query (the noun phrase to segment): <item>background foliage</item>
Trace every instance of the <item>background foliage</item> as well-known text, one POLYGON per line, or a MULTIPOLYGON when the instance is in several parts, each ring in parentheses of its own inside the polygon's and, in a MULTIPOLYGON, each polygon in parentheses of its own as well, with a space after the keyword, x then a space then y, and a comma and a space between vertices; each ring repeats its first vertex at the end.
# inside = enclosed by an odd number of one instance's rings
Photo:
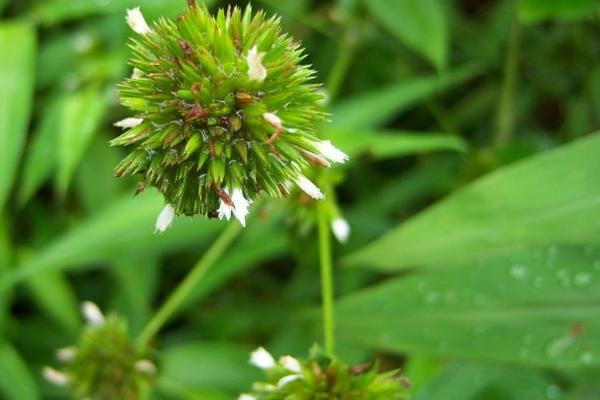
MULTIPOLYGON (((337 183, 337 199, 353 230, 349 244, 336 246, 337 333, 339 357, 351 364, 379 358, 385 368, 402 367, 413 382, 415 400, 599 399, 600 395, 600 173, 600 136, 591 133, 600 127, 600 8, 597 0, 298 0, 290 1, 258 0, 254 5, 281 14, 286 29, 302 40, 330 96, 331 121, 321 132, 353 157, 329 177, 337 183)), ((106 143, 118 133, 111 123, 127 115, 117 102, 114 86, 129 71, 125 9, 139 4, 148 19, 177 15, 186 4, 184 0, 0 0, 0 399, 62 399, 66 395, 41 380, 41 366, 52 363, 54 349, 73 343, 80 326, 79 301, 92 300, 127 317, 134 335, 224 226, 220 221, 179 218, 164 236, 153 235, 154 220, 163 205, 159 194, 150 191, 132 199, 133 181, 114 179, 112 170, 123 154, 106 143)), ((320 336, 318 270, 314 226, 293 219, 312 215, 306 205, 269 203, 198 287, 188 305, 155 342, 160 373, 157 384, 160 399, 232 399, 261 375, 247 364, 248 351, 260 344, 279 354, 303 356, 320 336)), ((228 5, 226 1, 205 1, 212 7, 228 5)))

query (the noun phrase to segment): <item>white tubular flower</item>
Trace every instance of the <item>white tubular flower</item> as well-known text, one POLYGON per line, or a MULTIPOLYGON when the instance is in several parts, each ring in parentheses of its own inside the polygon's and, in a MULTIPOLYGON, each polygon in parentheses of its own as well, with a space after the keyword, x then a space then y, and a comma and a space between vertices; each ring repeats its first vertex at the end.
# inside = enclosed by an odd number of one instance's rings
POLYGON ((135 369, 139 372, 151 375, 156 373, 156 367, 151 361, 146 359, 138 360, 135 364, 135 369))
POLYGON ((242 190, 239 188, 234 188, 230 197, 226 188, 221 190, 225 193, 221 197, 219 208, 217 209, 219 219, 225 219, 230 220, 232 213, 242 226, 246 227, 245 219, 249 212, 248 208, 252 202, 244 197, 242 190))
POLYGON ((296 184, 307 194, 314 199, 319 200, 325 197, 319 188, 311 181, 303 175, 298 175, 296 180, 296 184))
POLYGON ((248 394, 241 394, 238 398, 238 400, 257 400, 256 397, 248 394))
POLYGON ((278 388, 281 388, 292 382, 303 378, 302 375, 294 374, 295 375, 290 375, 282 377, 278 382, 277 385, 278 388))
POLYGON ((242 226, 246 227, 245 220, 246 217, 249 212, 248 208, 252 202, 244 197, 242 190, 238 188, 234 188, 231 198, 233 202, 233 214, 238 220, 242 226))
POLYGON ((81 306, 82 313, 88 324, 92 325, 97 326, 104 324, 104 316, 98 306, 94 303, 89 301, 84 301, 81 306))
POLYGON ((60 386, 65 386, 69 384, 69 379, 67 375, 53 368, 49 367, 43 367, 42 373, 45 379, 51 383, 60 386))
POLYGON ((118 127, 123 129, 127 129, 134 128, 138 126, 142 123, 143 123, 143 119, 130 117, 119 121, 113 124, 116 127, 118 127))
POLYGON ((248 70, 248 74, 250 79, 255 81, 262 82, 266 79, 267 73, 266 69, 262 63, 262 59, 266 53, 260 52, 259 54, 257 46, 254 46, 248 53, 247 58, 248 70))
POLYGON ((291 356, 282 356, 279 361, 282 366, 287 370, 296 374, 300 374, 302 370, 301 366, 298 360, 295 358, 291 356))
POLYGON ((253 352, 252 353, 249 362, 253 365, 261 369, 266 370, 273 368, 275 365, 275 361, 271 354, 266 350, 262 347, 260 347, 253 352))
POLYGON ((144 76, 143 72, 140 69, 134 67, 132 72, 131 79, 138 79, 144 76))
POLYGON ((127 15, 126 19, 128 24, 132 30, 141 35, 144 35, 152 31, 146 22, 141 12, 139 7, 135 7, 135 8, 127 10, 127 15))
POLYGON ((348 239, 351 232, 351 229, 348 223, 344 218, 338 217, 333 220, 331 226, 334 235, 339 242, 343 244, 347 242, 348 239))
POLYGON ((344 163, 349 159, 348 155, 334 146, 329 140, 319 142, 315 142, 315 145, 321 154, 326 158, 334 162, 340 163, 344 163))
POLYGON ((155 226, 155 233, 162 233, 166 231, 171 225, 174 219, 175 211, 172 205, 166 204, 163 209, 160 213, 156 221, 155 226))
POLYGON ((63 363, 72 361, 76 356, 77 354, 77 350, 74 346, 71 346, 67 347, 61 348, 56 351, 56 358, 63 363))
POLYGON ((263 114, 263 118, 274 128, 280 130, 284 129, 283 128, 281 119, 275 114, 270 112, 267 112, 263 114))

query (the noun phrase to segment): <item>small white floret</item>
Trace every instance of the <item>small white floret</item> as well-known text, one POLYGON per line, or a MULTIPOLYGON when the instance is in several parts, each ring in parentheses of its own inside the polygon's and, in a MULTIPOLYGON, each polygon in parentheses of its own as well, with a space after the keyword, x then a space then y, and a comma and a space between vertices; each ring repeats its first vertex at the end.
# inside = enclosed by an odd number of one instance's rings
POLYGON ((248 70, 248 74, 250 79, 255 81, 262 82, 266 79, 267 73, 266 69, 262 63, 262 59, 266 53, 262 52, 258 52, 257 46, 254 46, 248 53, 247 58, 248 70))
POLYGON ((303 175, 299 175, 296 180, 296 184, 307 194, 314 199, 319 200, 325 197, 319 188, 311 181, 303 175))
POLYGON ((261 369, 266 370, 273 368, 275 365, 275 361, 271 354, 266 350, 262 347, 260 347, 253 352, 252 353, 249 362, 253 365, 261 369))
POLYGON ((280 118, 275 114, 270 112, 267 112, 263 114, 263 118, 274 128, 279 130, 283 129, 282 122, 280 118))
POLYGON ((252 202, 244 197, 242 190, 238 188, 234 188, 231 198, 234 206, 232 211, 234 215, 238 220, 242 226, 246 227, 245 219, 249 212, 248 208, 252 202))
POLYGON ((77 355, 77 351, 76 347, 72 346, 67 347, 61 348, 56 351, 56 358, 63 363, 72 361, 76 356, 77 355))
POLYGON ((297 359, 293 357, 288 355, 289 356, 285 356, 281 357, 279 361, 282 366, 289 371, 294 373, 299 374, 301 373, 302 369, 301 365, 297 359))
POLYGON ((156 373, 156 367, 150 360, 144 359, 140 359, 142 360, 138 360, 135 364, 135 369, 139 372, 146 374, 151 375, 156 373))
POLYGON ((53 368, 49 367, 44 367, 42 373, 45 379, 51 383, 60 386, 65 386, 69 384, 69 379, 67 375, 53 368))
POLYGON ((127 15, 126 19, 128 24, 132 30, 141 35, 144 35, 152 31, 146 22, 142 13, 141 12, 139 7, 135 7, 135 8, 127 10, 127 15))
POLYGON ((82 303, 81 308, 82 313, 88 324, 92 325, 97 326, 104 324, 104 316, 99 307, 94 303, 90 301, 86 301, 82 303))
POLYGON ((338 217, 334 219, 331 225, 331 228, 336 239, 341 243, 346 243, 348 239, 351 232, 351 229, 347 221, 343 218, 338 217))
POLYGON ((238 398, 238 400, 257 400, 256 397, 248 394, 241 394, 238 398))
POLYGON ((324 140, 326 141, 316 142, 315 145, 321 154, 326 158, 334 162, 340 163, 344 163, 349 159, 348 155, 334 146, 329 140, 324 140))
POLYGON ((166 204, 160 213, 156 221, 155 226, 155 233, 162 233, 166 231, 171 225, 173 221, 175 215, 175 211, 172 205, 166 204))
POLYGON ((134 128, 138 126, 142 123, 143 123, 143 119, 130 117, 119 121, 113 124, 116 127, 127 129, 134 128))
POLYGON ((144 73, 139 69, 134 67, 132 72, 131 79, 138 79, 142 77, 143 77, 144 73))
POLYGON ((294 374, 295 375, 290 375, 282 377, 278 382, 277 385, 278 388, 281 388, 292 382, 303 378, 302 375, 294 374))

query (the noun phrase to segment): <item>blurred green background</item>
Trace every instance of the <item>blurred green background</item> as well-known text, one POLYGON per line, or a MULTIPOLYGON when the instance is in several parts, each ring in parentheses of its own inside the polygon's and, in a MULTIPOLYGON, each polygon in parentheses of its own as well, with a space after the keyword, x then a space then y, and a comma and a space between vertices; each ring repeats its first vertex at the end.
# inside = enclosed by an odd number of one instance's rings
MULTIPOLYGON (((379 359, 385 369, 401 368, 412 381, 415 400, 596 400, 600 398, 600 137, 593 134, 600 126, 600 8, 597 0, 257 0, 252 5, 280 15, 285 29, 302 41, 330 99, 331 121, 321 133, 351 155, 351 161, 329 173, 336 185, 340 210, 353 228, 349 243, 335 246, 337 347, 340 357, 349 364, 379 359)), ((0 399, 65 399, 67 393, 42 381, 41 366, 54 364, 54 349, 74 343, 80 328, 79 302, 89 299, 126 317, 135 335, 223 228, 224 222, 178 217, 167 234, 153 235, 154 222, 163 205, 160 195, 152 190, 133 199, 134 181, 112 176, 123 149, 109 148, 108 141, 119 133, 112 123, 129 115, 119 104, 114 85, 129 73, 125 9, 139 5, 148 20, 179 14, 186 0, 0 0, 0 399)), ((312 343, 321 341, 319 276, 313 219, 314 205, 269 202, 205 278, 186 307, 154 343, 159 370, 157 399, 233 399, 261 375, 246 363, 249 351, 262 344, 275 354, 305 355, 312 343)), ((204 1, 212 9, 248 2, 204 1)))

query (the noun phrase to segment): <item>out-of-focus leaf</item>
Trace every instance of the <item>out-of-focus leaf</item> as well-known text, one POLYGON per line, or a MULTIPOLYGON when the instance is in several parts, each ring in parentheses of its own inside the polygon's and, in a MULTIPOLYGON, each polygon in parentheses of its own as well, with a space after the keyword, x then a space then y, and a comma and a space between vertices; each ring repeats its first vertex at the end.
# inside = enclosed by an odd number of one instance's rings
POLYGON ((2 398, 8 400, 36 400, 40 398, 38 393, 36 384, 29 371, 25 362, 11 344, 4 342, 0 342, 0 393, 4 395, 2 398))
POLYGON ((396 270, 411 266, 446 265, 455 261, 468 261, 499 253, 507 253, 527 246, 559 242, 573 243, 600 240, 600 226, 597 221, 600 210, 600 176, 597 172, 600 168, 600 135, 594 135, 501 169, 475 182, 413 218, 365 247, 348 256, 348 262, 389 270, 396 270))
POLYGON ((102 134, 95 137, 86 153, 76 174, 74 184, 79 195, 86 209, 91 212, 102 209, 119 197, 123 186, 123 180, 115 179, 114 174, 115 166, 119 164, 121 153, 115 149, 108 146, 109 136, 102 134))
POLYGON ((159 400, 230 400, 232 395, 215 389, 195 390, 182 387, 181 385, 163 376, 158 379, 157 386, 157 391, 159 392, 156 397, 159 400))
POLYGON ((25 157, 23 174, 19 190, 18 198, 21 205, 25 205, 40 187, 52 174, 55 170, 57 159, 57 153, 58 140, 61 124, 62 109, 65 101, 61 98, 57 98, 49 104, 42 114, 41 121, 38 126, 33 135, 31 143, 25 157))
MULTIPOLYGON (((82 1, 60 0, 50 0, 37 3, 31 11, 31 15, 45 25, 53 25, 70 20, 82 18, 93 15, 120 14, 125 15, 127 9, 129 9, 140 6, 146 17, 151 20, 160 16, 173 17, 180 13, 186 6, 185 0, 172 0, 168 1, 160 0, 145 0, 141 2, 138 0, 90 0, 82 1)), ((213 4, 215 0, 202 0, 202 2, 208 6, 213 4)))
POLYGON ((552 245, 527 249, 515 254, 499 256, 476 264, 468 264, 393 279, 379 286, 348 296, 337 303, 336 311, 339 333, 348 339, 370 346, 391 351, 471 359, 482 359, 556 368, 568 368, 600 366, 600 322, 596 315, 600 298, 600 247, 582 246, 556 246, 552 245))
POLYGON ((441 69, 446 66, 448 41, 446 14, 438 0, 367 0, 366 2, 372 14, 378 22, 399 40, 412 49, 427 58, 436 68, 441 69))
POLYGON ((595 9, 598 9, 599 5, 598 0, 519 0, 518 5, 518 14, 521 21, 525 23, 534 23, 549 19, 572 20, 583 16, 590 13, 595 9))
POLYGON ((47 273, 37 274, 29 279, 27 283, 32 296, 42 309, 51 317, 61 325, 64 329, 70 333, 75 333, 80 325, 79 310, 79 302, 73 288, 63 275, 58 272, 49 272, 47 273))
POLYGON ((327 132, 324 136, 330 138, 335 145, 351 156, 357 155, 365 153, 377 159, 383 159, 417 154, 423 152, 451 150, 452 151, 465 151, 467 146, 463 139, 457 136, 447 134, 426 132, 421 133, 417 132, 393 131, 370 132, 359 130, 333 130, 327 132))
POLYGON ((416 78, 401 82, 388 87, 357 96, 344 101, 335 106, 332 111, 333 128, 352 129, 377 126, 397 115, 419 102, 432 96, 442 91, 458 85, 475 76, 483 70, 480 66, 469 65, 453 71, 445 72, 441 74, 416 78))
MULTIPOLYGON (((8 229, 6 222, 2 215, 0 215, 0 276, 5 276, 8 274, 12 251, 8 229)), ((10 301, 10 293, 6 291, 0 291, 0 335, 3 334, 6 326, 6 322, 8 318, 9 305, 10 301)))
POLYGON ((108 106, 109 96, 104 92, 95 88, 89 88, 66 97, 61 120, 58 147, 57 151, 58 161, 58 169, 56 177, 56 183, 59 193, 64 196, 67 190, 72 178, 100 123, 108 106))
POLYGON ((163 350, 161 354, 161 375, 185 388, 194 389, 204 389, 208 388, 224 390, 232 394, 237 394, 251 387, 252 382, 260 378, 260 371, 248 364, 249 349, 229 343, 203 342, 186 342, 174 345, 163 350))
POLYGON ((155 255, 183 248, 192 244, 197 246, 220 230, 224 226, 220 222, 199 218, 176 218, 171 229, 162 235, 154 234, 154 223, 164 204, 162 196, 154 191, 148 191, 134 198, 129 197, 109 205, 107 209, 94 215, 89 219, 80 223, 74 229, 42 249, 14 271, 12 275, 0 283, 0 290, 42 271, 57 270, 67 270, 84 267, 89 264, 106 262, 120 256, 155 255))
POLYGON ((458 400, 469 400, 476 399, 478 394, 496 378, 500 373, 500 368, 491 365, 481 364, 455 364, 446 368, 436 377, 425 386, 414 398, 416 400, 445 400, 449 399, 458 400))
POLYGON ((0 61, 0 181, 0 212, 2 211, 12 186, 26 136, 34 88, 35 58, 36 41, 35 32, 31 25, 23 23, 1 23, 0 28, 0 53, 3 57, 0 61))

